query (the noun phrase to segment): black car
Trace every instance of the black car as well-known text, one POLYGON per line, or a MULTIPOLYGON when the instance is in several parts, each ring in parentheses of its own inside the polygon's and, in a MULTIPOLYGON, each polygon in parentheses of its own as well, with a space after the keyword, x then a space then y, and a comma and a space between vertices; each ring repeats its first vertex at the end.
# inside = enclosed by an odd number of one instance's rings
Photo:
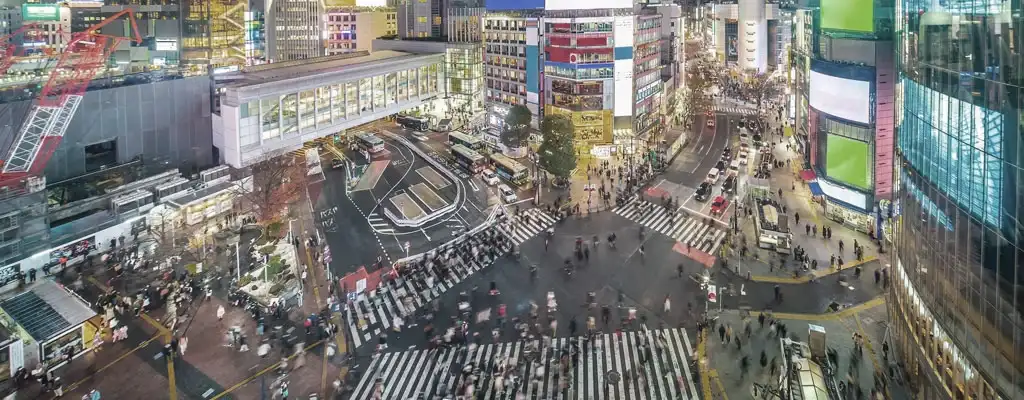
POLYGON ((715 168, 719 170, 720 171, 724 171, 726 167, 726 166, 725 162, 720 160, 721 161, 717 162, 715 168))
POLYGON ((333 158, 331 162, 331 168, 334 169, 339 169, 344 167, 345 163, 344 159, 337 158, 333 158))
POLYGON ((706 202, 710 197, 712 188, 711 184, 707 182, 703 182, 697 190, 695 196, 696 200, 700 202, 706 202))
POLYGON ((735 191, 736 176, 728 176, 725 180, 723 184, 722 189, 723 193, 727 194, 731 194, 735 191))

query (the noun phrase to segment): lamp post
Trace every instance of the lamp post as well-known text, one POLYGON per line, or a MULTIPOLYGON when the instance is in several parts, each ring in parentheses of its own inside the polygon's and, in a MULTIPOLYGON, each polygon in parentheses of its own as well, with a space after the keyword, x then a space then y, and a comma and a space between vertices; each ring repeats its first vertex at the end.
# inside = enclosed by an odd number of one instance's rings
POLYGON ((239 242, 235 242, 236 274, 236 279, 240 282, 241 271, 240 260, 240 248, 239 244, 240 244, 241 237, 239 237, 239 242))

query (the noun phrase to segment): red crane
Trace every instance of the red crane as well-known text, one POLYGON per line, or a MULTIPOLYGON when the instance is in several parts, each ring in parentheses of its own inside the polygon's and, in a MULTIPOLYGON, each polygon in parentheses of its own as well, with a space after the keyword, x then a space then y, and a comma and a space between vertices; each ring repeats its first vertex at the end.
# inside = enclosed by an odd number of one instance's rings
MULTIPOLYGON (((57 63, 50 71, 48 79, 28 112, 28 116, 20 127, 17 137, 4 159, 0 161, 0 197, 15 194, 38 191, 45 187, 45 181, 40 178, 47 163, 58 146, 87 90, 89 83, 99 71, 106 67, 111 54, 123 40, 128 39, 140 44, 142 39, 139 33, 133 11, 129 9, 116 13, 84 31, 71 34, 64 50, 59 54, 57 63), (132 37, 128 38, 99 33, 102 28, 122 18, 126 18, 130 25, 132 37)), ((0 62, 0 73, 5 72, 13 62, 14 45, 6 42, 0 42, 0 47, 7 57, 0 62)), ((4 41, 34 28, 24 27, 11 35, 3 37, 0 41, 4 41)))

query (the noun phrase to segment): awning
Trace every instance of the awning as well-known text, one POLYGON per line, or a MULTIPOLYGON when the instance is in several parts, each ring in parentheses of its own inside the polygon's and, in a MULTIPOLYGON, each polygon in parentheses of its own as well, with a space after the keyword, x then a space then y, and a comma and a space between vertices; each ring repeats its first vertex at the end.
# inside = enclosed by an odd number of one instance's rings
POLYGON ((807 181, 811 181, 816 180, 816 175, 813 170, 809 169, 801 170, 799 175, 802 180, 807 181))
POLYGON ((820 186, 817 182, 810 182, 808 185, 813 196, 820 196, 824 195, 824 194, 820 186))
POLYGON ((41 343, 51 339, 71 328, 80 325, 96 315, 87 303, 69 292, 55 282, 44 279, 29 290, 13 297, 0 302, 0 308, 18 325, 35 340, 41 343))

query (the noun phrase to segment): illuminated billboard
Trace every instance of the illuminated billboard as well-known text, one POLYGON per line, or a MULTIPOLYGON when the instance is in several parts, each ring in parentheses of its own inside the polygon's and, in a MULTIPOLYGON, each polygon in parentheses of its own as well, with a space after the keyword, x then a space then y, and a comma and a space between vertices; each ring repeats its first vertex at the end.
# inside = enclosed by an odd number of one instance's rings
POLYGON ((58 21, 60 18, 60 6, 51 4, 22 4, 22 15, 24 21, 58 21))
POLYGON ((834 184, 818 178, 817 183, 825 195, 830 198, 864 210, 869 210, 868 198, 865 194, 834 184))
POLYGON ((615 60, 614 65, 614 116, 631 116, 633 112, 633 59, 627 60, 615 60))
MULTIPOLYGON (((567 10, 583 10, 602 9, 633 8, 633 0, 546 0, 544 3, 544 9, 548 11, 567 10)), ((522 9, 521 6, 516 8, 522 9)))
POLYGON ((841 31, 870 33, 874 33, 874 0, 821 0, 820 12, 821 14, 821 29, 841 31))
POLYGON ((828 135, 826 139, 826 175, 831 179, 862 189, 867 190, 871 188, 871 177, 869 152, 869 143, 836 135, 828 135))
POLYGON ((820 112, 850 121, 866 124, 870 122, 871 82, 865 81, 848 79, 831 76, 812 70, 810 74, 810 105, 820 112))

